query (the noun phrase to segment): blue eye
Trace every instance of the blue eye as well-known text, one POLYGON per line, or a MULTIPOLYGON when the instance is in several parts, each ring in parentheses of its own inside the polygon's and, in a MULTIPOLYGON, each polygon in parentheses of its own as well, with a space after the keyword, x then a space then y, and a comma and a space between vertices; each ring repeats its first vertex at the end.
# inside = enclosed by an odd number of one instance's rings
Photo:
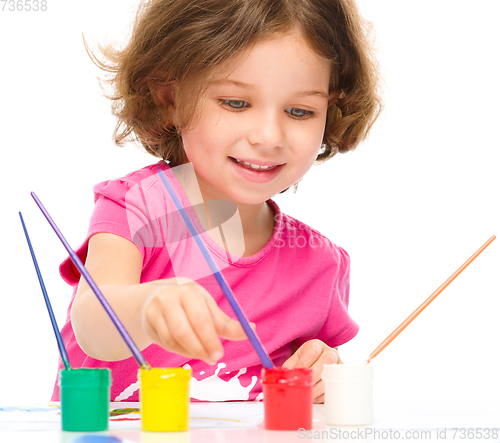
POLYGON ((296 118, 302 118, 308 116, 312 116, 314 112, 305 110, 298 108, 287 108, 286 111, 289 112, 290 115, 296 118))
POLYGON ((241 109, 247 106, 249 104, 248 103, 242 100, 221 100, 221 104, 225 104, 234 109, 241 109))

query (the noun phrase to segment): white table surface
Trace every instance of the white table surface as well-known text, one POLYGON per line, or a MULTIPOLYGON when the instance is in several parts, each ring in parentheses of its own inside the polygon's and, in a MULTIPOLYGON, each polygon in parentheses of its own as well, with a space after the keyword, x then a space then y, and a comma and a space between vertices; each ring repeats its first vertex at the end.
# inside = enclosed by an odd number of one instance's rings
MULTIPOLYGON (((265 430, 262 422, 255 426, 243 429, 231 428, 197 428, 181 433, 160 433, 140 432, 140 421, 120 423, 110 421, 109 431, 97 433, 60 432, 60 423, 30 423, 13 425, 5 422, 0 423, 0 443, 43 443, 48 442, 71 443, 83 436, 93 436, 95 440, 88 443, 107 443, 103 437, 113 436, 125 443, 243 443, 280 443, 318 441, 364 442, 377 441, 397 441, 408 440, 432 442, 453 441, 459 442, 467 441, 500 442, 500 401, 495 403, 484 403, 436 402, 423 403, 411 402, 397 403, 379 402, 374 405, 374 424, 365 428, 328 426, 325 422, 325 405, 313 405, 313 429, 307 432, 287 431, 271 431, 265 430)), ((244 403, 234 402, 232 408, 245 408, 244 403)), ((122 404, 113 404, 112 407, 123 407, 122 404)), ((139 405, 128 403, 129 406, 139 405)))

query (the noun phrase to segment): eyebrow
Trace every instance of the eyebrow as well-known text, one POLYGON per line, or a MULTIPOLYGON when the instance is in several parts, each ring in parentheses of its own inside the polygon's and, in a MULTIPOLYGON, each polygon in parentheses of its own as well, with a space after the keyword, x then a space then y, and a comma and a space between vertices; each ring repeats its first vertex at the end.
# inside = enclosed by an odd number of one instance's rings
MULTIPOLYGON (((225 79, 227 80, 222 80, 215 83, 216 85, 231 84, 241 88, 253 90, 255 89, 254 85, 234 80, 225 79)), ((307 96, 319 96, 323 97, 327 99, 329 98, 328 94, 323 91, 310 90, 312 91, 302 91, 295 94, 302 97, 307 96)))
POLYGON ((243 88, 252 90, 256 88, 253 85, 239 81, 226 79, 226 80, 217 81, 215 84, 218 85, 230 84, 243 88))

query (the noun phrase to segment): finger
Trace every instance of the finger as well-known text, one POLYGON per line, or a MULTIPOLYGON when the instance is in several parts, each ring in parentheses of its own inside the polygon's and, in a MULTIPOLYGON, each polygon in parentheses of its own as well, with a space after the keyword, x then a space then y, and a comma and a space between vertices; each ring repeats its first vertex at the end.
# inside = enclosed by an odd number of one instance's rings
POLYGON ((196 358, 203 360, 209 364, 215 364, 211 357, 192 328, 190 321, 183 307, 179 309, 174 309, 171 307, 170 309, 164 310, 164 314, 168 329, 172 338, 177 344, 181 348, 196 358))
POLYGON ((208 295, 202 294, 202 297, 198 298, 192 297, 192 294, 188 294, 188 297, 182 297, 182 305, 191 326, 192 330, 196 335, 205 352, 209 357, 211 364, 215 364, 224 354, 223 347, 217 333, 213 320, 210 309, 207 302, 207 298, 212 298, 208 295))
POLYGON ((316 361, 312 367, 313 371, 313 383, 318 383, 321 379, 323 369, 324 365, 335 364, 338 362, 338 354, 335 350, 330 348, 325 348, 323 351, 319 359, 316 361))
POLYGON ((299 358, 299 356, 298 351, 297 351, 283 363, 282 367, 285 368, 290 368, 288 369, 294 368, 299 358))
POLYGON ((297 351, 298 357, 299 357, 294 367, 299 368, 311 368, 318 360, 321 356, 323 352, 324 348, 319 340, 312 340, 303 344, 297 351))
POLYGON ((173 340, 171 338, 165 323, 163 317, 158 316, 158 318, 148 319, 145 323, 145 329, 147 333, 150 337, 153 342, 163 347, 168 350, 170 350, 170 344, 173 344, 173 340))
POLYGON ((143 310, 142 323, 143 328, 152 341, 170 351, 168 344, 171 340, 163 317, 160 310, 156 307, 152 307, 153 304, 146 307, 148 308, 143 310))
POLYGON ((322 395, 321 395, 313 400, 313 403, 317 404, 320 403, 324 403, 325 401, 325 397, 323 393, 322 395))
POLYGON ((321 379, 320 382, 319 380, 313 387, 313 399, 317 399, 319 397, 323 394, 324 394, 324 383, 321 379))
POLYGON ((211 314, 216 333, 221 337, 231 340, 242 340, 248 338, 241 324, 236 320, 232 319, 219 308, 211 296, 207 296, 207 305, 211 314))
POLYGON ((154 325, 146 325, 146 331, 154 343, 162 347, 170 352, 172 352, 183 355, 187 357, 193 358, 195 357, 178 345, 169 332, 168 327, 163 317, 158 317, 160 318, 155 319, 154 325))

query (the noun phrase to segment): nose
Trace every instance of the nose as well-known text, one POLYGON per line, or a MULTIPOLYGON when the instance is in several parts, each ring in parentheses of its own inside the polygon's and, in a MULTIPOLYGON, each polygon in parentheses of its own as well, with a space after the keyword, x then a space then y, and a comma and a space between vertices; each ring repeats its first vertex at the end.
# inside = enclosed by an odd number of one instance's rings
POLYGON ((264 112, 254 115, 254 119, 251 119, 247 134, 247 139, 250 144, 267 148, 282 147, 285 139, 284 126, 281 116, 276 112, 270 111, 264 113, 264 112))

